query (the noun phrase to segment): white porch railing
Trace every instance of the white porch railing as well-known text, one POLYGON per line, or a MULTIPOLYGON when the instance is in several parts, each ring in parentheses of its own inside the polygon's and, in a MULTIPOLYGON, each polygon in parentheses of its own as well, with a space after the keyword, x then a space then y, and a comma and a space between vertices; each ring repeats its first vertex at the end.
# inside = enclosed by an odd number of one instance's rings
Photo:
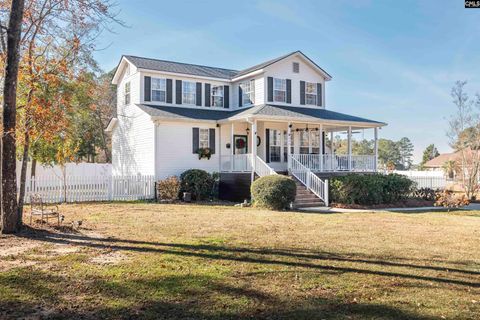
POLYGON ((292 154, 292 158, 296 160, 306 167, 315 172, 334 171, 345 171, 368 172, 376 171, 375 164, 375 155, 351 155, 351 165, 349 166, 349 155, 337 155, 325 154, 321 155, 317 154, 292 154))
POLYGON ((323 181, 310 170, 309 168, 304 165, 292 155, 290 161, 291 164, 290 169, 291 174, 296 178, 311 191, 323 201, 327 207, 329 202, 328 195, 328 180, 323 181))
POLYGON ((234 155, 222 155, 220 159, 220 172, 252 172, 252 154, 236 154, 234 155))
POLYGON ((261 177, 269 175, 275 175, 277 174, 276 171, 266 164, 260 157, 256 156, 255 161, 255 171, 259 177, 261 177))

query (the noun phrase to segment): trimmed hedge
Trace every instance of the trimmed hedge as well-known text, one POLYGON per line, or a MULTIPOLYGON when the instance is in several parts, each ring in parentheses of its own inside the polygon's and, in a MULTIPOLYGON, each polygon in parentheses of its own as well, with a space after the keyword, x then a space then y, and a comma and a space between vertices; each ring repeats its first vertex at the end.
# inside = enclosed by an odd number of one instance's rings
POLYGON ((180 185, 180 192, 191 192, 193 200, 202 200, 209 199, 212 194, 213 184, 214 186, 214 180, 212 176, 207 172, 203 170, 197 169, 191 169, 182 173, 180 177, 181 184, 180 185))
POLYGON ((270 175, 268 176, 262 177, 253 182, 251 186, 251 193, 255 206, 275 210, 282 210, 288 208, 290 204, 295 200, 296 192, 296 184, 291 178, 281 175, 270 175))
POLYGON ((382 175, 384 174, 369 174, 365 175, 357 174, 349 174, 344 176, 335 177, 330 180, 329 192, 330 200, 335 203, 367 205, 382 204, 387 204, 394 203, 400 200, 405 199, 415 190, 415 183, 407 177, 402 175, 394 174, 382 175))

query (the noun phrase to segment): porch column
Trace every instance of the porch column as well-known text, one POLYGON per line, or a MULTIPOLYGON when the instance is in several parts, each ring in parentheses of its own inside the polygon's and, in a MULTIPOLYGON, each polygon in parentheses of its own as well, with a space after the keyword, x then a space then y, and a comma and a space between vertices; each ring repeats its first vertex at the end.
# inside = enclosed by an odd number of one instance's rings
POLYGON ((378 168, 378 127, 375 127, 374 130, 374 171, 376 172, 378 168))
POLYGON ((350 125, 348 128, 348 170, 351 171, 352 167, 352 159, 351 155, 352 151, 352 145, 351 141, 352 135, 352 130, 350 125))
POLYGON ((253 184, 255 174, 256 164, 257 146, 256 147, 257 137, 257 120, 254 120, 251 126, 252 126, 252 142, 251 140, 252 149, 251 147, 252 153, 252 165, 251 180, 253 184))
POLYGON ((292 124, 289 122, 288 121, 287 138, 287 171, 290 171, 291 165, 291 128, 292 124))
POLYGON ((323 141, 323 124, 320 124, 319 129, 319 167, 320 172, 323 172, 323 148, 324 150, 323 141))
POLYGON ((331 157, 330 162, 331 160, 331 171, 335 171, 334 161, 335 156, 334 151, 334 132, 333 129, 330 133, 330 138, 331 142, 330 145, 331 153, 331 157))
POLYGON ((231 156, 230 163, 230 171, 233 171, 234 167, 234 122, 232 122, 231 127, 231 137, 230 152, 231 156))

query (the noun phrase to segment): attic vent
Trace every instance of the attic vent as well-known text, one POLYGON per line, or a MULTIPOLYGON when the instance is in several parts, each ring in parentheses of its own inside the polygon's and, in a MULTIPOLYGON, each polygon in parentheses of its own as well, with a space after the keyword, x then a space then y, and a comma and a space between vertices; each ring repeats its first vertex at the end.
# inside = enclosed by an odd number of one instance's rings
POLYGON ((299 73, 299 69, 300 67, 298 62, 293 62, 293 72, 295 73, 299 73))

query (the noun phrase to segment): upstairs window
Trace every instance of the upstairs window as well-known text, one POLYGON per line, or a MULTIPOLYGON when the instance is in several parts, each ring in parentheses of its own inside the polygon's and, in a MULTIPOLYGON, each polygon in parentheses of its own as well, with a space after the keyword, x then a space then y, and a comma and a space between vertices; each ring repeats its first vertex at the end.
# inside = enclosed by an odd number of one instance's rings
POLYGON ((254 104, 254 80, 249 80, 251 81, 247 81, 240 83, 240 87, 242 88, 242 106, 246 106, 254 104))
POLYGON ((317 84, 315 83, 306 82, 305 85, 305 101, 307 105, 317 105, 317 84))
POLYGON ((194 82, 182 81, 182 104, 186 104, 195 105, 196 103, 196 83, 194 82))
POLYGON ((274 102, 286 102, 286 79, 282 79, 274 78, 273 81, 274 87, 273 85, 274 102))
POLYGON ((126 82, 124 88, 124 103, 125 105, 129 105, 131 100, 130 97, 131 97, 131 93, 130 82, 126 82))
POLYGON ((211 106, 216 107, 222 107, 223 109, 224 103, 224 87, 222 86, 212 86, 211 95, 211 106))
POLYGON ((165 102, 166 100, 166 79, 160 78, 152 78, 151 81, 151 93, 152 101, 165 102))
POLYGON ((209 129, 207 128, 200 128, 199 131, 199 148, 209 148, 209 129))

